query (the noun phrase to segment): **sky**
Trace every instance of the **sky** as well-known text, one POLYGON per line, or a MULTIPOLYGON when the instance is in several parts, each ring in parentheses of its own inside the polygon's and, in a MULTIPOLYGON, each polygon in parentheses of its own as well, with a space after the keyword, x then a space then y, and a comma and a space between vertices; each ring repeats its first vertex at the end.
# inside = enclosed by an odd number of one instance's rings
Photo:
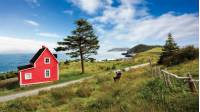
POLYGON ((114 53, 106 52, 110 49, 115 48, 127 47, 130 48, 138 44, 159 45, 164 45, 168 33, 172 33, 175 40, 179 46, 193 45, 198 46, 199 44, 199 5, 198 0, 0 0, 0 54, 17 53, 35 53, 43 44, 52 50, 57 46, 57 42, 62 40, 66 36, 71 34, 71 31, 76 28, 74 22, 78 19, 83 18, 88 20, 93 26, 100 42, 100 48, 98 51, 98 55, 94 57, 99 59, 112 58, 118 58, 119 56, 114 53))

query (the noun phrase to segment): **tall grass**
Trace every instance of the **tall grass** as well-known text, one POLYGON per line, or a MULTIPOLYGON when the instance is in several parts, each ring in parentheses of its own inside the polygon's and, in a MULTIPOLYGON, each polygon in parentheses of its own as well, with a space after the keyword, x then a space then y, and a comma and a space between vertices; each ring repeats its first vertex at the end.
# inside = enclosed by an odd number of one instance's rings
MULTIPOLYGON (((6 112, 27 111, 58 112, 56 111, 63 112, 194 112, 198 111, 198 95, 190 93, 187 86, 184 82, 173 80, 173 86, 169 88, 164 83, 162 80, 152 77, 149 68, 141 68, 132 70, 127 72, 123 72, 123 74, 120 80, 116 82, 113 81, 114 73, 107 71, 107 68, 112 69, 113 65, 117 68, 129 65, 133 65, 140 61, 145 62, 144 58, 145 59, 151 54, 156 55, 157 57, 155 50, 150 52, 144 53, 141 56, 143 57, 138 57, 138 61, 134 60, 127 62, 116 61, 91 63, 87 62, 86 65, 88 70, 88 74, 95 75, 95 77, 86 81, 68 86, 60 88, 53 89, 49 91, 42 91, 39 95, 17 99, 16 100, 3 103, 0 104, 1 111, 6 112)), ((71 63, 67 65, 61 65, 60 69, 62 70, 61 74, 66 77, 71 74, 79 76, 77 73, 79 72, 79 68, 78 63, 71 63)), ((190 65, 181 65, 181 67, 187 67, 190 65)), ((169 68, 169 70, 173 70, 173 68, 169 68)), ((190 63, 184 63, 187 64, 192 64, 190 63)))

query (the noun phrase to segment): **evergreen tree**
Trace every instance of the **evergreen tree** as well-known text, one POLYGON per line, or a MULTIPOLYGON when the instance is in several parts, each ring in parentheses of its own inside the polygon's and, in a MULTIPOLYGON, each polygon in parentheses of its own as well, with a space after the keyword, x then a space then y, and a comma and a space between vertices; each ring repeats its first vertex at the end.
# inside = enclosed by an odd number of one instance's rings
POLYGON ((98 42, 99 44, 99 42, 96 35, 95 34, 92 25, 84 19, 80 19, 75 22, 76 26, 76 29, 72 31, 72 35, 68 36, 66 37, 68 38, 64 38, 62 42, 58 42, 59 47, 55 48, 56 51, 69 51, 66 54, 71 56, 71 58, 76 58, 80 57, 81 63, 82 74, 83 72, 84 74, 84 60, 88 58, 89 58, 89 56, 93 54, 97 54, 97 50, 99 47, 98 42))
POLYGON ((166 63, 164 62, 166 61, 170 61, 168 59, 176 53, 179 49, 179 48, 175 42, 173 38, 171 33, 168 34, 168 39, 166 41, 164 47, 163 45, 162 53, 158 62, 160 64, 166 63))

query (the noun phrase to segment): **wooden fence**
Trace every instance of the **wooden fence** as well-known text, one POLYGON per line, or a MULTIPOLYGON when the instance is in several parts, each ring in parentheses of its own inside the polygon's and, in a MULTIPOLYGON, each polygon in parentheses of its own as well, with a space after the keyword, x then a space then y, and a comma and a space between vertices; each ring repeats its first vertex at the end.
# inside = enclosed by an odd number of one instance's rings
POLYGON ((170 71, 165 70, 161 70, 160 67, 154 67, 153 70, 153 75, 159 77, 159 78, 164 80, 165 84, 170 87, 171 86, 173 85, 172 80, 171 82, 172 78, 178 80, 183 80, 183 81, 188 83, 188 87, 190 88, 191 92, 196 93, 198 92, 198 87, 197 89, 196 82, 198 85, 199 81, 200 80, 197 80, 193 79, 191 74, 189 73, 187 73, 187 77, 182 77, 178 76, 175 74, 168 72, 170 71))
POLYGON ((191 92, 194 93, 198 93, 198 89, 197 85, 199 85, 199 80, 193 79, 191 74, 188 71, 187 76, 188 77, 181 77, 175 74, 171 73, 168 71, 166 70, 168 69, 162 69, 158 66, 153 66, 151 62, 151 60, 149 60, 150 65, 151 73, 154 77, 160 77, 158 78, 163 79, 166 85, 167 86, 171 87, 173 85, 172 80, 173 79, 178 80, 182 80, 187 83, 188 83, 188 86, 191 92))

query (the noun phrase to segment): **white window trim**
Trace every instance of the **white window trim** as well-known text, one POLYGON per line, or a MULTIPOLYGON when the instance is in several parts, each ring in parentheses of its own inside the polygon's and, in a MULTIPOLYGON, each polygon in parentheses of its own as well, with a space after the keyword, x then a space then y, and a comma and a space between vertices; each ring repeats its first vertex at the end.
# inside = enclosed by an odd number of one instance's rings
POLYGON ((51 69, 45 69, 44 74, 45 78, 50 78, 51 75, 50 70, 51 69), (49 70, 49 77, 46 76, 46 71, 49 70))
POLYGON ((32 79, 32 73, 25 73, 25 80, 28 80, 32 79), (27 78, 26 75, 30 75, 30 78, 27 78))
POLYGON ((45 65, 46 64, 50 64, 50 58, 49 57, 45 57, 44 60, 45 65), (49 63, 46 63, 46 59, 49 59, 49 63))

